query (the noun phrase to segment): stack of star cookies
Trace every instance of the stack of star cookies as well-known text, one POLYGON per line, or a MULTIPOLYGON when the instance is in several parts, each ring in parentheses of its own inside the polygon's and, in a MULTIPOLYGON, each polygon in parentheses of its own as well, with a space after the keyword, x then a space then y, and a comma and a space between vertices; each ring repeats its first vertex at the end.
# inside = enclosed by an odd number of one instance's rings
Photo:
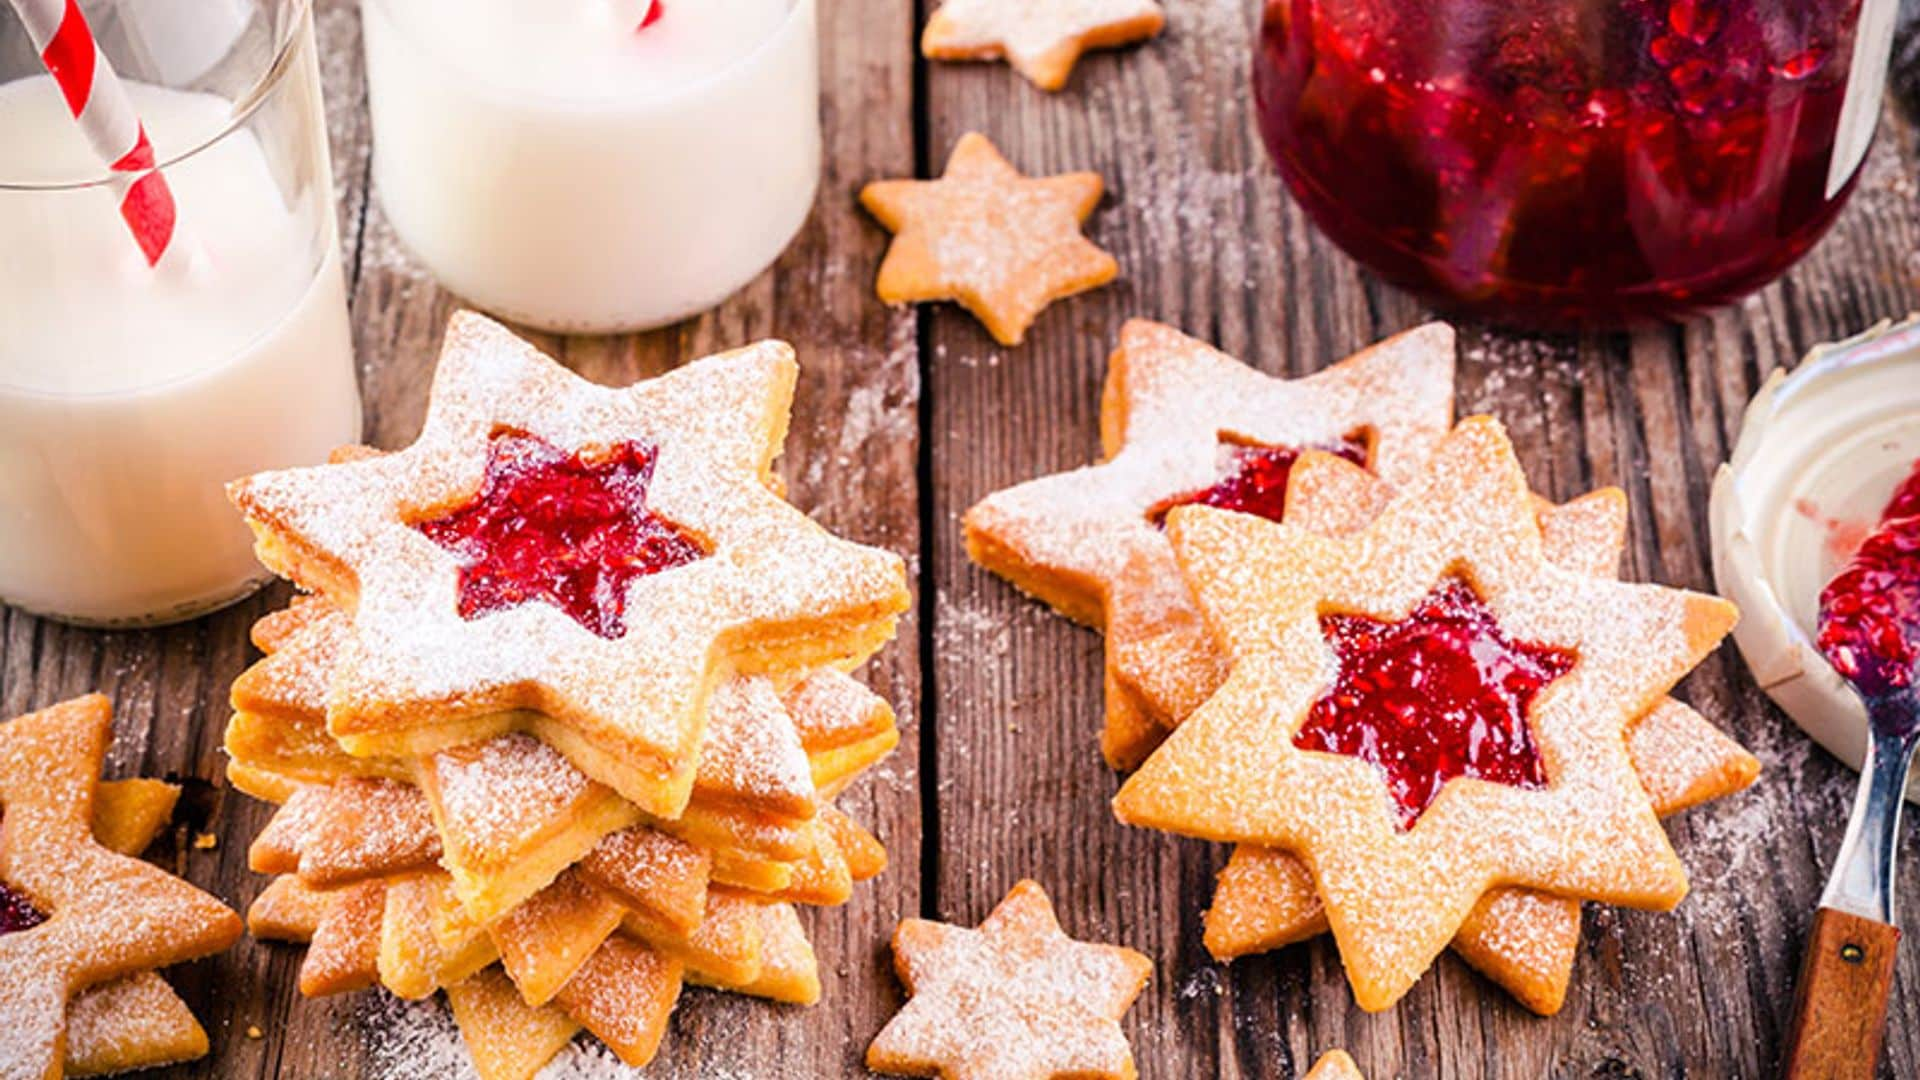
POLYGON ((254 869, 276 876, 248 912, 256 936, 309 943, 299 988, 315 996, 379 986, 409 999, 445 992, 480 1075, 529 1077, 584 1027, 632 1065, 652 1059, 684 981, 806 1005, 820 996, 817 962, 795 905, 839 905, 885 865, 885 849, 833 800, 899 741, 890 706, 848 674, 890 639, 909 599, 900 558, 833 537, 784 500, 770 465, 784 438, 796 368, 786 345, 763 343, 618 390, 587 384, 488 320, 454 316, 420 438, 392 455, 350 448, 328 465, 257 475, 231 486, 268 566, 312 592, 259 622, 253 637, 266 656, 236 680, 227 743, 233 784, 280 807, 249 851, 254 869))
POLYGON ((1687 880, 1657 818, 1751 784, 1759 763, 1697 712, 1665 695, 1730 629, 1735 612, 1718 598, 1614 580, 1627 529, 1626 498, 1612 488, 1555 507, 1531 494, 1503 429, 1489 417, 1452 424, 1453 332, 1439 323, 1411 330, 1302 380, 1277 380, 1164 326, 1135 321, 1124 327, 1102 403, 1103 462, 992 494, 966 515, 968 549, 977 561, 1107 637, 1105 755, 1116 768, 1135 769, 1114 802, 1121 821, 1236 844, 1206 919, 1206 946, 1223 960, 1333 932, 1361 1006, 1379 1010, 1399 999, 1448 945, 1533 1010, 1551 1014, 1563 1005, 1578 944, 1582 900, 1666 909, 1681 900, 1687 880))

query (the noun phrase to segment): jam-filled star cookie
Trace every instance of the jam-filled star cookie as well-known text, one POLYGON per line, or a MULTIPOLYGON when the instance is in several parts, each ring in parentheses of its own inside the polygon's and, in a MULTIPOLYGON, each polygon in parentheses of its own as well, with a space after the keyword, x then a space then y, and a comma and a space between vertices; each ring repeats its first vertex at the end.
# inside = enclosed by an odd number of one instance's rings
POLYGON ((714 357, 622 389, 582 381, 494 322, 463 312, 449 326, 423 432, 413 445, 389 455, 256 475, 230 485, 230 495, 256 532, 258 554, 270 568, 327 597, 352 617, 354 632, 341 646, 329 695, 328 730, 353 755, 414 756, 518 728, 527 709, 546 720, 542 734, 586 773, 653 815, 677 818, 690 798, 709 692, 724 672, 857 662, 885 643, 910 599, 898 556, 838 539, 772 492, 770 465, 784 437, 796 371, 790 347, 770 342, 714 357))
POLYGON ((861 202, 894 236, 877 277, 878 298, 890 304, 953 299, 969 309, 1001 345, 1018 345, 1039 313, 1053 301, 1103 285, 1118 275, 1117 261, 1081 235, 1081 227, 1101 200, 1104 186, 1097 173, 1081 172, 1034 178, 1023 176, 983 134, 967 133, 955 145, 943 176, 933 180, 886 180, 870 183, 861 191, 861 202))
POLYGON ((1165 529, 1165 517, 1176 505, 1209 505, 1278 520, 1284 513, 1289 467, 1303 450, 1329 450, 1364 464, 1390 487, 1411 482, 1448 429, 1452 418, 1454 339, 1452 328, 1435 322, 1392 337, 1311 376, 1289 380, 1266 375, 1168 326, 1137 319, 1125 323, 1109 367, 1101 409, 1103 462, 1033 480, 985 497, 965 515, 966 543, 971 558, 1077 622, 1105 630, 1107 650, 1105 757, 1115 768, 1134 768, 1170 730, 1219 686, 1225 668, 1177 569, 1165 529))
MULTIPOLYGON (((1455 952, 1535 1012, 1552 1015, 1563 1005, 1579 943, 1582 910, 1579 901, 1505 887, 1484 895, 1451 943, 1455 952)), ((1276 949, 1326 932, 1325 913, 1307 870, 1290 852, 1241 844, 1220 874, 1213 902, 1205 916, 1205 944, 1217 960, 1276 949)), ((1759 761, 1696 712, 1667 698, 1627 727, 1628 748, 1636 773, 1662 817, 1747 787, 1758 776, 1759 761)), ((1578 573, 1615 576, 1626 537, 1627 506, 1619 489, 1604 489, 1557 507, 1542 503, 1537 513, 1547 558, 1578 573)), ((1308 453, 1297 463, 1289 486, 1290 523, 1330 535, 1358 530, 1385 504, 1384 485, 1370 474, 1328 454, 1308 453)))
POLYGON ((1528 487, 1503 430, 1489 418, 1464 421, 1437 449, 1425 476, 1404 488, 1366 530, 1338 538, 1206 507, 1180 507, 1169 516, 1169 539, 1203 613, 1232 662, 1227 682, 1124 785, 1113 803, 1121 821, 1206 838, 1295 852, 1312 874, 1359 1003, 1369 1011, 1388 1007, 1416 982, 1490 888, 1509 885, 1637 907, 1670 908, 1686 893, 1686 876, 1632 767, 1623 731, 1717 645, 1736 617, 1731 605, 1715 597, 1570 573, 1547 560, 1528 487))
POLYGON ((947 0, 930 18, 921 38, 922 54, 929 59, 950 60, 1004 59, 1042 90, 1062 90, 1081 55, 1088 50, 1114 47, 1152 38, 1164 28, 1165 13, 1155 0, 947 0))
POLYGON ((1136 1073, 1131 1051, 1118 1023, 1145 985, 1152 971, 1152 961, 1128 948, 1075 941, 1062 933, 1045 892, 1033 881, 1020 881, 977 930, 917 919, 904 920, 893 937, 896 969, 911 998, 868 1048, 866 1065, 877 1072, 961 1080, 1042 1080, 1063 1076, 1103 1080, 1130 1080, 1136 1073))
MULTIPOLYGON (((78 993, 221 951, 231 945, 241 930, 240 918, 213 897, 147 863, 101 846, 92 827, 101 764, 111 737, 111 715, 106 699, 94 694, 0 723, 0 986, 7 987, 7 1022, 0 1026, 0 1074, 9 1080, 60 1076, 67 1056, 72 1001, 78 993)), ((147 981, 122 991, 158 1019, 179 1016, 159 989, 147 981)), ((91 1057, 99 1054, 101 1017, 89 1012, 80 1036, 91 1057)), ((126 1063, 109 1050, 101 1059, 114 1067, 126 1063)))

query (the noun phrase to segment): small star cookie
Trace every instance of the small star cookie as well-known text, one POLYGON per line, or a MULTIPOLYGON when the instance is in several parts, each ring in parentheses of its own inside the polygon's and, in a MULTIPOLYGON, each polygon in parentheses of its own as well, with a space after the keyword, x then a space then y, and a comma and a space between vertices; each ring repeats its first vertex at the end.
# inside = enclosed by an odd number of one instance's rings
POLYGON ((328 699, 327 729, 352 755, 416 756, 523 727, 538 716, 542 734, 586 773, 653 815, 677 819, 691 795, 709 695, 723 674, 862 660, 887 641, 910 598, 900 557, 835 537, 772 491, 771 464, 784 439, 796 370, 790 346, 768 341, 623 388, 601 387, 580 379, 490 319, 459 312, 450 322, 422 433, 412 445, 391 454, 260 474, 232 483, 228 492, 254 529, 262 562, 349 612, 355 632, 340 646, 328 699))
POLYGON ((903 920, 893 938, 896 969, 911 998, 868 1048, 867 1066, 877 1072, 962 1080, 1045 1080, 1060 1076, 1115 1080, 1136 1076, 1132 1054, 1118 1023, 1143 988, 1152 971, 1152 961, 1128 948, 1075 941, 1062 933, 1045 892, 1033 881, 1020 881, 977 930, 919 919, 903 920))
POLYGON ((1342 447, 1353 453, 1391 488, 1412 481, 1451 425, 1455 344, 1452 328, 1434 322, 1389 338, 1310 376, 1289 380, 1270 376, 1168 326, 1134 318, 1124 325, 1109 367, 1101 411, 1103 462, 1029 481, 987 496, 965 514, 966 547, 972 559, 1075 621, 1104 630, 1107 649, 1105 756, 1114 768, 1133 769, 1174 726, 1212 693, 1224 677, 1224 666, 1175 564, 1163 527, 1165 512, 1181 502, 1204 502, 1278 516, 1283 511, 1289 464, 1304 449, 1342 447))
POLYGON ((1103 195, 1103 180, 1095 173, 1083 172, 1029 179, 1016 170, 983 134, 967 133, 955 145, 942 178, 931 180, 887 180, 870 183, 861 192, 861 203, 895 236, 876 279, 879 298, 889 304, 955 299, 975 315, 999 343, 1017 346, 1038 314, 1053 301, 1103 285, 1118 275, 1116 260, 1082 236, 1080 229, 1103 195))
POLYGON ((1321 1056, 1302 1080, 1366 1080, 1348 1053, 1342 1050, 1330 1050, 1321 1056))
POLYGON ((111 714, 106 698, 93 694, 0 724, 0 876, 7 890, 6 933, 0 933, 0 986, 6 986, 5 1023, 0 1025, 0 1076, 16 1080, 61 1076, 72 998, 87 988, 216 953, 230 946, 242 930, 238 916, 211 896, 145 862, 107 849, 94 838, 91 821, 101 765, 111 736, 111 714), (34 919, 15 920, 14 896, 31 903, 34 919))
POLYGON ((1165 27, 1163 8, 1152 0, 947 0, 930 18, 920 41, 924 57, 939 60, 1004 59, 1039 88, 1054 92, 1064 87, 1077 61, 1087 50, 1120 46, 1154 37, 1165 27))
POLYGON ((1716 646, 1735 620, 1734 607, 1716 597, 1577 574, 1554 566, 1545 555, 1531 494, 1503 429, 1484 416, 1463 422, 1438 448, 1424 478, 1403 489, 1367 529, 1339 539, 1207 507, 1177 507, 1169 517, 1169 539, 1203 613, 1232 660, 1227 682, 1123 786, 1113 804, 1126 823, 1226 842, 1252 843, 1294 852, 1313 874, 1359 1005, 1374 1012, 1398 1001, 1457 933, 1484 892, 1505 884, 1636 907, 1671 909, 1686 892, 1686 876, 1632 767, 1623 732, 1716 646), (1373 759, 1383 746, 1395 753, 1392 772, 1373 759), (1409 775, 1417 755, 1433 775, 1409 775))

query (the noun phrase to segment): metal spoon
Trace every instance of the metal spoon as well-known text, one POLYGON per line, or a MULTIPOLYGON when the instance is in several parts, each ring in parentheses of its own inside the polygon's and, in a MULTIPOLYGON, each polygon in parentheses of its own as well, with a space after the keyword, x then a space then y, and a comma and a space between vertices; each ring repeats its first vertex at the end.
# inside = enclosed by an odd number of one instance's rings
POLYGON ((1909 769, 1920 741, 1920 697, 1911 686, 1879 695, 1863 695, 1869 718, 1870 742, 1846 836, 1814 918, 1800 976, 1784 1062, 1784 1075, 1792 1080, 1836 1080, 1873 1077, 1880 1057, 1900 931, 1895 924, 1895 869, 1900 822, 1909 769))

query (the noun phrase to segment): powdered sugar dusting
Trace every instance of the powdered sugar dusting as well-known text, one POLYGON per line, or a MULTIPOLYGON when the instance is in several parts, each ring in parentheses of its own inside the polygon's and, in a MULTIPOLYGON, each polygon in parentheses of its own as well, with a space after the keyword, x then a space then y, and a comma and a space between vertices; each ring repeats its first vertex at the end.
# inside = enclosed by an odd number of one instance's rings
POLYGON ((1159 19, 1162 13, 1159 3, 1147 0, 949 0, 938 9, 943 29, 939 46, 961 50, 1000 47, 1014 64, 1024 70, 1044 61, 1049 54, 1104 27, 1145 19, 1159 19))
MULTIPOLYGON (((587 384, 487 319, 460 314, 450 324, 425 429, 413 447, 383 457, 258 475, 233 484, 232 495, 267 542, 260 549, 279 570, 329 594, 356 622, 331 688, 329 721, 336 732, 375 732, 418 723, 420 708, 445 709, 449 720, 519 706, 542 708, 563 723, 570 717, 611 756, 675 762, 689 755, 715 641, 724 634, 741 640, 761 627, 777 627, 777 646, 798 642, 823 652, 863 648, 909 602, 899 558, 837 539, 768 491, 763 478, 790 401, 794 370, 789 347, 772 342, 696 363, 622 390, 587 384), (414 529, 411 522, 465 502, 478 489, 491 436, 502 429, 525 431, 567 450, 639 442, 658 451, 649 505, 707 542, 710 558, 629 585, 626 635, 603 640, 547 604, 529 604, 469 621, 457 612, 457 561, 414 529)), ((632 791, 635 801, 666 798, 662 792, 632 791)))
POLYGON ((1647 708, 1713 646, 1732 622, 1725 603, 1655 586, 1621 584, 1559 571, 1545 560, 1525 481, 1498 424, 1482 420, 1463 423, 1437 451, 1427 476, 1409 487, 1366 532, 1336 542, 1242 515, 1199 509, 1175 510, 1168 532, 1210 621, 1220 630, 1237 666, 1223 689, 1126 784, 1115 804, 1124 819, 1210 838, 1257 842, 1302 853, 1314 873, 1362 1005, 1381 1008, 1403 993, 1454 934, 1483 890, 1501 881, 1601 900, 1656 906, 1679 899, 1685 877, 1630 766, 1621 734, 1626 722, 1647 708), (1464 781, 1450 784, 1411 831, 1397 829, 1372 767, 1351 758, 1298 751, 1291 736, 1330 674, 1318 616, 1331 610, 1399 619, 1445 574, 1467 575, 1511 635, 1576 652, 1580 663, 1537 698, 1531 725, 1552 781, 1540 792, 1464 781))
POLYGON ((886 701, 852 676, 831 668, 822 668, 808 675, 786 693, 785 704, 802 745, 809 754, 843 746, 877 734, 894 723, 893 713, 886 701))
POLYGON ((1066 1074, 1116 1078, 1133 1073, 1131 1053, 1117 1023, 1139 993, 1153 968, 1150 961, 1132 950, 1077 942, 1062 935, 1045 894, 1032 882, 1021 882, 977 930, 910 919, 895 937, 896 957, 906 974, 911 999, 873 1042, 868 1063, 883 1070, 923 1074, 1038 1077, 1066 1074))
POLYGON ((1103 463, 1031 481, 991 494, 966 513, 969 552, 989 568, 1020 583, 1077 620, 1106 624, 1110 653, 1123 678, 1149 695, 1153 712, 1174 722, 1211 691, 1218 677, 1213 650, 1163 533, 1148 520, 1148 511, 1172 497, 1206 488, 1216 480, 1221 437, 1262 446, 1310 447, 1337 442, 1360 431, 1372 435, 1372 467, 1392 484, 1412 479, 1447 429, 1453 408, 1453 334, 1437 323, 1398 336, 1305 379, 1286 380, 1268 376, 1170 327, 1135 319, 1124 326, 1110 381, 1105 420, 1123 444, 1103 463), (1097 581, 1105 596, 1084 596, 1053 582, 1097 581), (1192 674, 1166 690, 1162 670, 1192 674))
POLYGON ((1115 261, 1081 235, 1080 225, 1097 203, 1105 186, 1097 174, 1083 172, 1040 178, 1025 178, 981 135, 969 132, 958 141, 942 177, 929 181, 896 180, 871 183, 862 193, 863 204, 898 234, 879 275, 879 292, 888 302, 957 299, 977 315, 1000 342, 1017 344, 1026 328, 1052 300, 1110 280, 1118 270, 1115 261))
POLYGON ((463 862, 478 863, 498 862, 522 851, 531 838, 546 835, 555 822, 570 815, 598 787, 548 744, 529 734, 513 733, 435 754, 429 761, 442 825, 463 862))
MULTIPOLYGON (((1579 904, 1523 890, 1496 890, 1482 899, 1454 942, 1483 972, 1528 1002, 1559 1003, 1578 942, 1579 904)), ((1207 942, 1217 955, 1238 955, 1295 941, 1321 931, 1326 916, 1304 867, 1286 852, 1243 845, 1236 850, 1207 917, 1207 942)), ((1758 769, 1751 756, 1689 708, 1669 698, 1630 725, 1627 737, 1633 764, 1658 813, 1668 815, 1707 798, 1719 797, 1750 782, 1758 769)), ((1548 557, 1563 566, 1589 575, 1610 576, 1617 570, 1621 530, 1599 515, 1617 516, 1622 508, 1612 501, 1577 500, 1562 507, 1543 506, 1538 515, 1548 557)), ((1363 526, 1378 503, 1365 489, 1338 490, 1326 484, 1297 485, 1289 519, 1322 531, 1352 531, 1363 526), (1344 512, 1348 501, 1363 507, 1357 515, 1344 512)))
POLYGON ((811 816, 814 794, 809 762, 794 724, 772 682, 765 678, 738 678, 722 684, 713 695, 705 738, 701 745, 695 787, 700 789, 772 803, 802 812, 798 816, 811 816))

